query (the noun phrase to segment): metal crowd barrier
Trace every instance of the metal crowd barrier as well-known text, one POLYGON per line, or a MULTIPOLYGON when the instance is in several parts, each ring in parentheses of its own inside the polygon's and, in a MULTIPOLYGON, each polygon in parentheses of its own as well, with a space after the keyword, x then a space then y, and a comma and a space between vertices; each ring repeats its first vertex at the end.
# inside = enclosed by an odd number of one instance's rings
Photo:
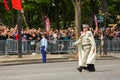
POLYGON ((68 53, 73 54, 73 51, 75 51, 75 47, 72 47, 72 44, 76 41, 74 40, 49 40, 48 43, 48 47, 47 52, 50 53, 68 53))
POLYGON ((0 40, 0 53, 5 53, 6 49, 6 41, 4 40, 0 40))
POLYGON ((120 38, 115 38, 111 40, 107 40, 107 51, 110 52, 112 51, 117 52, 115 51, 119 52, 120 50, 120 38))
MULTIPOLYGON (((71 45, 76 41, 74 40, 48 40, 48 44, 47 53, 65 53, 74 54, 76 50, 76 48, 71 45)), ((7 54, 17 54, 18 52, 18 45, 19 47, 18 42, 17 40, 0 40, 0 54, 4 55, 7 54)), ((35 40, 34 41, 28 40, 26 41, 22 41, 22 53, 25 54, 36 53, 40 53, 40 42, 35 40)), ((117 38, 110 40, 106 40, 106 42, 104 43, 106 46, 107 52, 119 52, 120 50, 120 39, 118 38, 117 38)), ((102 48, 103 42, 99 40, 96 40, 96 43, 97 53, 99 53, 103 51, 103 46, 102 48)))
POLYGON ((111 40, 106 39, 105 42, 101 40, 96 40, 96 45, 97 53, 99 53, 103 52, 103 45, 106 45, 106 47, 105 47, 107 52, 109 53, 113 52, 117 53, 115 52, 120 52, 120 38, 115 38, 111 40))

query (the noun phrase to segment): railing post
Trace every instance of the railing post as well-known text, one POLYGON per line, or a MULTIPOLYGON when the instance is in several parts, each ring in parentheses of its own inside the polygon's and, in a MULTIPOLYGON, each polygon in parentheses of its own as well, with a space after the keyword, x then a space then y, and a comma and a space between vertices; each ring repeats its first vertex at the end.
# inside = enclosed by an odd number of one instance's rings
POLYGON ((6 58, 9 57, 8 52, 8 39, 6 39, 6 40, 5 44, 6 43, 5 48, 6 52, 5 50, 5 56, 6 58))
POLYGON ((19 35, 18 40, 18 46, 19 44, 18 49, 18 58, 22 58, 22 47, 21 34, 21 28, 22 30, 21 25, 21 13, 22 12, 18 11, 18 37, 19 35))

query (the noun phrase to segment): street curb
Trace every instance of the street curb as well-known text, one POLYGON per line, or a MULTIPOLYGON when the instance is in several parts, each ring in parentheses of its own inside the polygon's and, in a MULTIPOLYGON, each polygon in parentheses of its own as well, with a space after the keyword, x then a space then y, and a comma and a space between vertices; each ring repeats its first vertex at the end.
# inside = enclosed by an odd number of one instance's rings
MULTIPOLYGON (((25 60, 18 60, 14 61, 16 60, 10 61, 4 61, 0 62, 0 66, 4 66, 17 65, 27 64, 31 64, 42 63, 42 59, 29 59, 25 60)), ((69 60, 66 58, 50 58, 49 59, 48 58, 46 62, 48 63, 55 62, 64 62, 69 60)))
MULTIPOLYGON (((0 62, 0 66, 8 66, 17 65, 30 64, 37 64, 42 63, 42 59, 28 59, 24 60, 18 60, 6 61, 2 61, 0 62)), ((51 63, 60 62, 65 62, 74 61, 78 61, 78 58, 72 58, 65 57, 61 58, 47 58, 47 63, 51 63)), ((97 60, 113 60, 120 59, 120 58, 119 58, 112 56, 100 56, 95 59, 97 60)))

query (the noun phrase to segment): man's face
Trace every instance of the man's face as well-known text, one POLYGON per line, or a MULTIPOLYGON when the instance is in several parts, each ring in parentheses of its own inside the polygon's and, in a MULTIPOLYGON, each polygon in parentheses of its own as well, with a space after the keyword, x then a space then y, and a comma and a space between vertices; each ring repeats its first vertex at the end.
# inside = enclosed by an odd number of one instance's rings
POLYGON ((83 30, 84 31, 88 31, 89 28, 88 27, 84 27, 83 30))

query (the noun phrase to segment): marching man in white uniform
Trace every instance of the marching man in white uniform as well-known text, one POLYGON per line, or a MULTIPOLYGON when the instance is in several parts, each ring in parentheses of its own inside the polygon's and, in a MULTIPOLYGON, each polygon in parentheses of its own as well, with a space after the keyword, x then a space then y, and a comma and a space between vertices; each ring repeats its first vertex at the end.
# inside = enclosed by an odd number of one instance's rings
POLYGON ((89 70, 87 71, 94 72, 95 71, 95 67, 94 67, 96 56, 96 46, 95 41, 93 35, 91 31, 89 31, 89 25, 87 24, 83 24, 83 32, 81 32, 81 36, 79 38, 74 44, 74 45, 78 45, 78 51, 79 65, 77 66, 80 66, 76 69, 79 70, 81 73, 82 71, 82 69, 89 70))

